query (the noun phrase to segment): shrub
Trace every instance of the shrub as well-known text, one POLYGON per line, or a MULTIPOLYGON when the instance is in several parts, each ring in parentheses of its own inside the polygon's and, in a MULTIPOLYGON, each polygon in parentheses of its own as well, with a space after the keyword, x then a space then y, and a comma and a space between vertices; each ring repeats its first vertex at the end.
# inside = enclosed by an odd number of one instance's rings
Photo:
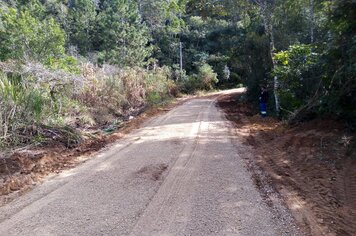
POLYGON ((205 90, 209 90, 213 89, 214 85, 218 83, 217 74, 213 71, 212 67, 208 64, 203 64, 203 65, 199 67, 198 72, 197 78, 198 82, 198 88, 201 89, 205 90))
MULTIPOLYGON (((319 57, 312 45, 291 45, 287 51, 282 51, 276 54, 274 57, 278 64, 272 73, 280 78, 280 85, 278 92, 280 95, 282 110, 294 111, 303 105, 307 103, 310 98, 317 92, 319 83, 314 75, 317 70, 316 66, 319 57)), ((289 113, 285 113, 286 116, 289 113)))
POLYGON ((0 115, 0 144, 4 144, 10 139, 15 140, 14 132, 27 126, 43 120, 50 111, 49 107, 51 103, 48 94, 40 88, 31 83, 25 83, 19 76, 9 76, 1 72, 0 77, 0 108, 1 106, 0 115))
POLYGON ((166 100, 170 99, 172 97, 177 95, 178 91, 177 87, 174 82, 170 79, 171 75, 171 71, 166 67, 164 68, 160 68, 150 71, 146 74, 145 82, 147 93, 147 100, 149 104, 157 104, 161 103, 166 100))
POLYGON ((200 86, 199 81, 196 74, 195 74, 188 76, 189 77, 185 80, 183 81, 180 81, 180 90, 185 93, 190 94, 195 93, 197 89, 198 90, 200 86))
MULTIPOLYGON (((136 115, 148 105, 160 104, 177 94, 177 87, 171 77, 171 71, 167 68, 156 68, 152 70, 147 70, 140 68, 129 68, 121 69, 115 66, 105 65, 101 67, 88 63, 84 63, 76 65, 77 61, 69 59, 69 67, 66 60, 62 69, 51 69, 39 63, 11 61, 0 62, 0 71, 7 71, 0 74, 0 134, 2 145, 8 146, 33 141, 48 140, 51 127, 53 127, 53 132, 61 134, 59 140, 67 140, 62 136, 68 134, 72 144, 78 143, 73 138, 79 135, 69 131, 75 128, 96 126, 101 127, 120 121, 131 115, 136 115), (36 127, 30 129, 27 127, 36 127)), ((52 65, 61 65, 61 61, 51 60, 52 65)))
POLYGON ((209 64, 204 64, 198 67, 198 74, 193 74, 187 77, 186 79, 178 81, 179 85, 181 91, 185 93, 194 93, 198 90, 212 90, 214 87, 218 82, 217 75, 209 64))

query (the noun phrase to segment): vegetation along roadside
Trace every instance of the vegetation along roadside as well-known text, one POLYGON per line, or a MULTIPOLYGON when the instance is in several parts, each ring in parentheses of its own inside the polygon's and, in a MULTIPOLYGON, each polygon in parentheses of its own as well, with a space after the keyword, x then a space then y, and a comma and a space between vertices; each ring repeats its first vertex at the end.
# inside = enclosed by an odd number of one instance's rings
POLYGON ((243 86, 248 89, 233 106, 228 100, 237 101, 237 98, 227 98, 219 104, 228 112, 229 119, 235 121, 238 131, 246 136, 245 142, 256 152, 256 165, 269 175, 273 184, 282 195, 291 194, 286 200, 292 210, 302 217, 299 221, 315 236, 324 231, 336 235, 350 235, 354 234, 355 179, 354 156, 356 117, 356 37, 356 4, 354 0, 221 0, 30 0, 26 1, 1 0, 0 7, 0 189, 6 200, 11 194, 20 192, 48 174, 79 163, 76 157, 92 153, 118 137, 142 118, 131 119, 150 112, 184 94, 243 86), (262 120, 255 116, 261 86, 271 95, 266 103, 268 117, 262 120))

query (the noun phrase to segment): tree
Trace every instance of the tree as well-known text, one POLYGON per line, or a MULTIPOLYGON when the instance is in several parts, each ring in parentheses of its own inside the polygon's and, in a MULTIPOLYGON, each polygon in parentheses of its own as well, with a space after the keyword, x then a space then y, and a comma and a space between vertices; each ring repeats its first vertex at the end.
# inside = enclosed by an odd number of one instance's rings
POLYGON ((278 89, 281 99, 281 105, 282 115, 286 117, 302 106, 308 104, 308 107, 318 101, 320 89, 320 78, 314 76, 317 68, 320 55, 314 51, 313 47, 309 45, 291 45, 288 50, 279 52, 274 55, 274 59, 277 63, 273 71, 273 74, 279 77, 281 83, 278 89))
POLYGON ((92 34, 93 26, 95 21, 96 13, 96 8, 93 0, 72 0, 70 6, 69 5, 67 32, 68 30, 69 43, 76 46, 81 54, 84 55, 90 51, 92 47, 92 42, 91 44, 92 37, 91 32, 92 34))
MULTIPOLYGON (((274 59, 275 48, 275 44, 273 28, 272 17, 275 5, 274 6, 274 1, 268 0, 253 0, 259 7, 261 11, 261 16, 263 20, 263 23, 266 35, 268 36, 269 42, 269 52, 270 58, 272 62, 272 71, 276 66, 276 62, 274 59)), ((274 91, 275 105, 275 109, 278 116, 280 112, 280 99, 278 93, 279 81, 277 76, 274 76, 273 80, 274 82, 274 91)))
MULTIPOLYGON (((45 9, 45 17, 49 17, 54 19, 61 27, 63 29, 67 32, 68 31, 67 27, 68 23, 68 3, 72 0, 58 0, 52 1, 54 0, 41 0, 42 4, 45 9)), ((27 0, 22 0, 25 1, 27 0)))
POLYGON ((161 0, 139 0, 139 5, 140 13, 144 22, 147 24, 152 38, 151 42, 153 46, 153 57, 157 59, 160 64, 172 66, 179 63, 179 46, 181 37, 180 37, 185 27, 184 15, 185 11, 185 1, 179 0, 173 0, 169 1, 161 0))
POLYGON ((57 58, 63 56, 65 51, 65 33, 55 21, 51 18, 41 21, 31 16, 29 12, 25 11, 18 12, 15 8, 9 8, 8 11, 4 11, 0 12, 0 18, 3 26, 0 30, 0 60, 15 59, 27 59, 27 58, 43 62, 45 62, 50 58, 57 58))
POLYGON ((138 6, 135 2, 127 0, 109 0, 111 1, 106 1, 101 4, 101 11, 98 16, 96 21, 95 44, 96 49, 100 51, 100 56, 99 60, 102 62, 106 62, 123 66, 143 65, 144 60, 148 58, 151 52, 151 48, 148 45, 149 39, 148 28, 141 20, 138 10, 138 6))
POLYGON ((355 96, 356 92, 356 59, 355 55, 356 51, 356 40, 355 36, 356 28, 356 17, 355 2, 351 0, 340 0, 332 3, 329 19, 330 34, 331 36, 327 42, 328 47, 327 47, 324 59, 325 63, 323 68, 326 73, 322 75, 326 90, 326 95, 323 100, 323 111, 329 114, 334 114, 347 120, 355 127, 356 110, 355 107, 356 100, 355 96))

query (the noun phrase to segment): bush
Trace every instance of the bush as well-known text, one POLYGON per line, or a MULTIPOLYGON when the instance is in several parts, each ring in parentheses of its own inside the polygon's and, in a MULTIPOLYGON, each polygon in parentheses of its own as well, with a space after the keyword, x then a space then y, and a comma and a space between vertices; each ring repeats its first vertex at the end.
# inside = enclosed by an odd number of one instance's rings
MULTIPOLYGON (((13 136, 17 130, 26 128, 28 126, 42 121, 47 118, 51 110, 51 103, 49 94, 40 87, 36 86, 36 83, 28 82, 23 81, 21 77, 15 75, 11 76, 1 73, 0 76, 0 108, 1 106, 0 115, 0 143, 2 147, 8 140, 12 140, 16 141, 17 137, 13 136)), ((24 78, 30 80, 33 78, 24 78)))
MULTIPOLYGON (((77 64, 76 60, 70 58, 64 61, 51 60, 51 67, 59 66, 64 64, 63 68, 51 69, 41 64, 29 62, 25 63, 13 61, 0 62, 0 71, 7 71, 0 74, 0 136, 2 147, 32 141, 47 140, 50 127, 64 135, 68 133, 71 140, 76 134, 66 132, 70 127, 74 128, 98 126, 105 126, 126 118, 131 115, 136 115, 148 105, 153 105, 163 103, 179 93, 177 87, 171 77, 171 71, 167 68, 156 68, 152 70, 147 70, 140 68, 131 68, 121 69, 115 66, 105 65, 99 67, 89 63, 77 64), (37 127, 30 130, 37 130, 36 132, 28 132, 28 127, 37 127), (38 130, 43 130, 39 134, 38 130)), ((60 140, 66 140, 62 136, 60 140)))
POLYGON ((171 75, 171 70, 170 72, 169 68, 165 67, 166 68, 159 68, 148 72, 145 79, 145 85, 147 93, 147 100, 149 104, 158 104, 170 99, 172 97, 177 96, 178 92, 177 86, 176 85, 173 80, 170 79, 171 75))
MULTIPOLYGON (((273 75, 276 75, 280 80, 280 86, 278 90, 280 97, 282 110, 286 110, 292 112, 296 110, 307 103, 313 96, 319 88, 318 86, 320 79, 314 75, 318 68, 316 68, 319 57, 312 45, 291 45, 288 50, 277 53, 274 57, 278 64, 273 71, 273 75)), ((289 114, 288 112, 283 115, 289 114)))
POLYGON ((187 94, 194 94, 198 88, 198 84, 197 75, 195 74, 187 76, 186 77, 184 80, 179 80, 177 81, 178 87, 180 92, 187 94))
POLYGON ((209 64, 203 64, 203 65, 199 67, 198 72, 197 78, 198 82, 198 88, 204 90, 211 90, 215 87, 213 86, 218 83, 217 75, 209 64))
POLYGON ((181 91, 187 93, 193 93, 197 91, 198 90, 212 90, 214 87, 218 82, 217 75, 209 64, 204 64, 198 68, 198 74, 194 74, 190 75, 187 79, 179 81, 181 91))

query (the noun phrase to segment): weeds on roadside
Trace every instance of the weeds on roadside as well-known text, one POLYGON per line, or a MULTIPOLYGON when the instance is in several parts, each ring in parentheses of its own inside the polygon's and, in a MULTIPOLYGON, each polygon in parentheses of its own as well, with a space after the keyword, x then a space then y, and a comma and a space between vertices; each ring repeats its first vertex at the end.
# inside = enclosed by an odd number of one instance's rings
POLYGON ((175 84, 170 78, 172 73, 166 68, 157 68, 150 70, 139 68, 120 68, 108 65, 98 66, 87 62, 78 64, 78 69, 73 73, 57 69, 53 70, 41 64, 29 62, 23 63, 12 61, 0 62, 0 148, 12 147, 32 143, 47 143, 53 141, 59 142, 68 147, 73 147, 80 142, 81 136, 76 129, 101 128, 111 124, 115 121, 125 119, 131 115, 136 115, 147 106, 161 103, 175 95, 177 89, 175 84))

